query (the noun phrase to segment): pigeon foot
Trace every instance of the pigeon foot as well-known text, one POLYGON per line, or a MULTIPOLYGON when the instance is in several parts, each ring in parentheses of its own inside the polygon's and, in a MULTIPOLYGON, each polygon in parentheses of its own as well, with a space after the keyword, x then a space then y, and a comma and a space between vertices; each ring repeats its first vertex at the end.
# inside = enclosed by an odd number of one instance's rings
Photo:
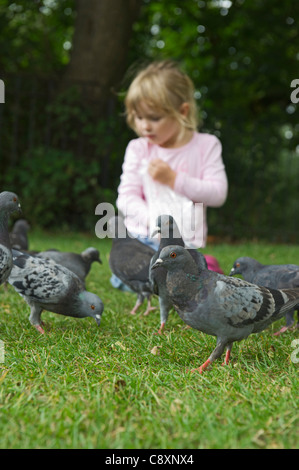
POLYGON ((273 334, 274 336, 278 336, 284 333, 288 330, 288 327, 285 326, 283 327, 278 331, 273 334))
POLYGON ((155 308, 157 307, 148 306, 146 310, 143 315, 146 316, 152 311, 157 309, 155 308))
POLYGON ((160 335, 164 333, 163 332, 165 326, 165 322, 162 322, 160 327, 158 331, 158 332, 153 333, 156 335, 160 335))
POLYGON ((223 366, 228 365, 230 357, 230 353, 231 351, 229 348, 226 352, 225 359, 223 363, 222 364, 223 366))
POLYGON ((41 334, 45 334, 45 332, 43 328, 39 325, 34 325, 34 326, 41 334))
POLYGON ((131 311, 130 312, 131 315, 135 315, 138 309, 142 303, 142 302, 137 301, 135 305, 131 311))
MULTIPOLYGON (((201 374, 203 371, 203 370, 207 369, 207 368, 211 363, 210 359, 209 359, 203 363, 199 368, 191 369, 190 371, 191 373, 198 372, 201 374)), ((189 371, 188 369, 187 371, 189 371)))

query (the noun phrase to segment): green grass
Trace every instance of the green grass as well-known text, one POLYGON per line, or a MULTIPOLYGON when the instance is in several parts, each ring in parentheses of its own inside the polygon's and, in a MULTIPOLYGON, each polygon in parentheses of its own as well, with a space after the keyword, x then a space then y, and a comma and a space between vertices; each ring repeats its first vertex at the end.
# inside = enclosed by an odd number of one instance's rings
MULTIPOLYGON (((39 250, 51 247, 79 252, 91 245, 99 248, 103 262, 102 266, 94 264, 87 280, 87 288, 102 297, 105 307, 100 328, 91 318, 78 320, 46 312, 42 314, 47 326, 45 335, 41 335, 28 323, 29 308, 10 286, 6 289, 1 285, 0 337, 5 347, 4 363, 0 363, 0 448, 46 448, 165 449, 298 448, 298 364, 291 362, 292 341, 298 337, 298 329, 276 338, 273 334, 285 321, 281 320, 264 332, 234 345, 230 366, 222 367, 220 359, 203 375, 186 373, 187 368, 197 367, 208 357, 215 345, 215 338, 187 328, 175 312, 170 314, 165 336, 154 335, 159 326, 159 310, 144 318, 142 312, 133 317, 129 312, 135 302, 134 294, 118 292, 110 286, 108 259, 110 240, 100 240, 91 235, 82 234, 34 232, 30 234, 31 248, 39 250)), ((299 247, 256 243, 212 245, 203 251, 217 256, 224 271, 228 273, 235 258, 241 255, 253 256, 265 263, 299 263, 299 247)))

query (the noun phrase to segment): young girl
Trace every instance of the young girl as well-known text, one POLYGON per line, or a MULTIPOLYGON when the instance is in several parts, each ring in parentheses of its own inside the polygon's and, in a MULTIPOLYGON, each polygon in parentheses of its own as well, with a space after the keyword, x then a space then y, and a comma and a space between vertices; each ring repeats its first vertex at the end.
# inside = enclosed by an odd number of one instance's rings
POLYGON ((127 123, 139 137, 129 142, 126 150, 120 184, 118 189, 117 208, 124 216, 128 231, 146 243, 150 242, 151 231, 159 214, 171 214, 175 219, 187 247, 205 247, 208 230, 206 216, 207 207, 219 207, 226 201, 228 184, 221 153, 222 149, 221 144, 216 136, 197 132, 197 111, 194 95, 194 86, 189 77, 172 61, 159 61, 151 64, 139 72, 129 87, 125 100, 127 123))

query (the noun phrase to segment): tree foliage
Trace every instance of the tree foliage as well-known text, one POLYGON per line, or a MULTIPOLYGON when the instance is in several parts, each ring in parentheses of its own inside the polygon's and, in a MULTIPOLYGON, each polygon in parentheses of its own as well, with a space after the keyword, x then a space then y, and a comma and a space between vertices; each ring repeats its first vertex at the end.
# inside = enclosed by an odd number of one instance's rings
POLYGON ((74 20, 76 16, 74 0, 0 0, 0 27, 1 31, 0 40, 0 68, 1 72, 18 74, 22 72, 52 77, 55 73, 59 73, 69 61, 69 55, 74 29, 74 20))

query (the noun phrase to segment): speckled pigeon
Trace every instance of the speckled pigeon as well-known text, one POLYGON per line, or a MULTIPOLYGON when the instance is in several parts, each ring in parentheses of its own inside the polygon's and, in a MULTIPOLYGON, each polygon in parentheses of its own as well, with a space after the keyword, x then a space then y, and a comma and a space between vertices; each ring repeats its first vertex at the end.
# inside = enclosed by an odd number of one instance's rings
MULTIPOLYGON (((169 245, 177 245, 185 247, 185 245, 176 222, 172 216, 167 214, 158 215, 156 222, 156 226, 151 236, 153 237, 159 234, 160 236, 160 242, 158 250, 153 256, 150 265, 150 271, 149 276, 153 286, 153 292, 159 296, 160 318, 160 327, 157 334, 162 334, 170 311, 172 307, 172 302, 169 296, 166 284, 166 278, 167 270, 162 266, 156 270, 151 270, 151 266, 156 262, 162 249, 169 245)), ((207 267, 206 261, 203 255, 195 249, 187 249, 197 264, 201 267, 207 267)))
MULTIPOLYGON (((259 285, 275 289, 295 288, 299 288, 299 266, 294 264, 274 265, 263 265, 256 260, 250 257, 239 257, 234 263, 230 273, 232 275, 241 274, 246 281, 259 285)), ((294 308, 285 314, 286 320, 286 325, 279 330, 274 335, 278 336, 294 325, 294 308)), ((295 310, 299 308, 299 304, 295 309, 295 310)), ((299 327, 299 323, 295 326, 299 327)))
POLYGON ((29 246, 28 237, 28 231, 30 227, 30 225, 26 219, 18 219, 14 224, 12 229, 9 235, 11 246, 13 248, 19 250, 28 250, 29 246))
POLYGON ((73 272, 85 283, 85 279, 89 272, 91 267, 91 265, 94 261, 98 262, 102 264, 99 251, 93 247, 89 247, 80 254, 75 253, 71 252, 63 252, 56 250, 50 250, 39 252, 36 256, 43 258, 49 258, 54 260, 55 262, 64 266, 73 272))
POLYGON ((8 224, 10 215, 17 211, 21 212, 21 208, 18 197, 15 193, 6 191, 0 193, 0 285, 7 281, 13 265, 12 260, 11 246, 9 238, 8 224))
POLYGON ((152 269, 163 266, 167 269, 166 285, 171 299, 181 319, 191 327, 217 337, 216 347, 208 359, 197 369, 192 369, 191 372, 197 371, 201 373, 215 360, 221 356, 226 348, 225 364, 228 363, 233 342, 247 338, 250 334, 262 331, 296 305, 299 301, 299 289, 289 289, 277 290, 255 285, 240 279, 227 276, 211 271, 205 268, 199 269, 192 257, 183 247, 173 245, 163 249, 152 269))
POLYGON ((82 282, 78 276, 63 266, 50 259, 42 259, 13 249, 13 267, 10 275, 8 281, 15 289, 27 302, 31 310, 29 319, 31 324, 41 333, 44 333, 41 323, 41 312, 45 310, 63 315, 78 318, 93 317, 99 326, 104 306, 100 298, 93 293, 86 291, 82 282))
POLYGON ((146 298, 147 300, 147 308, 143 315, 146 315, 155 308, 151 306, 152 286, 149 279, 149 265, 155 250, 141 242, 137 239, 133 237, 128 233, 124 223, 123 217, 117 216, 109 219, 108 224, 108 233, 112 240, 112 245, 109 258, 109 265, 112 272, 134 292, 137 294, 137 301, 130 313, 135 314, 146 298))

